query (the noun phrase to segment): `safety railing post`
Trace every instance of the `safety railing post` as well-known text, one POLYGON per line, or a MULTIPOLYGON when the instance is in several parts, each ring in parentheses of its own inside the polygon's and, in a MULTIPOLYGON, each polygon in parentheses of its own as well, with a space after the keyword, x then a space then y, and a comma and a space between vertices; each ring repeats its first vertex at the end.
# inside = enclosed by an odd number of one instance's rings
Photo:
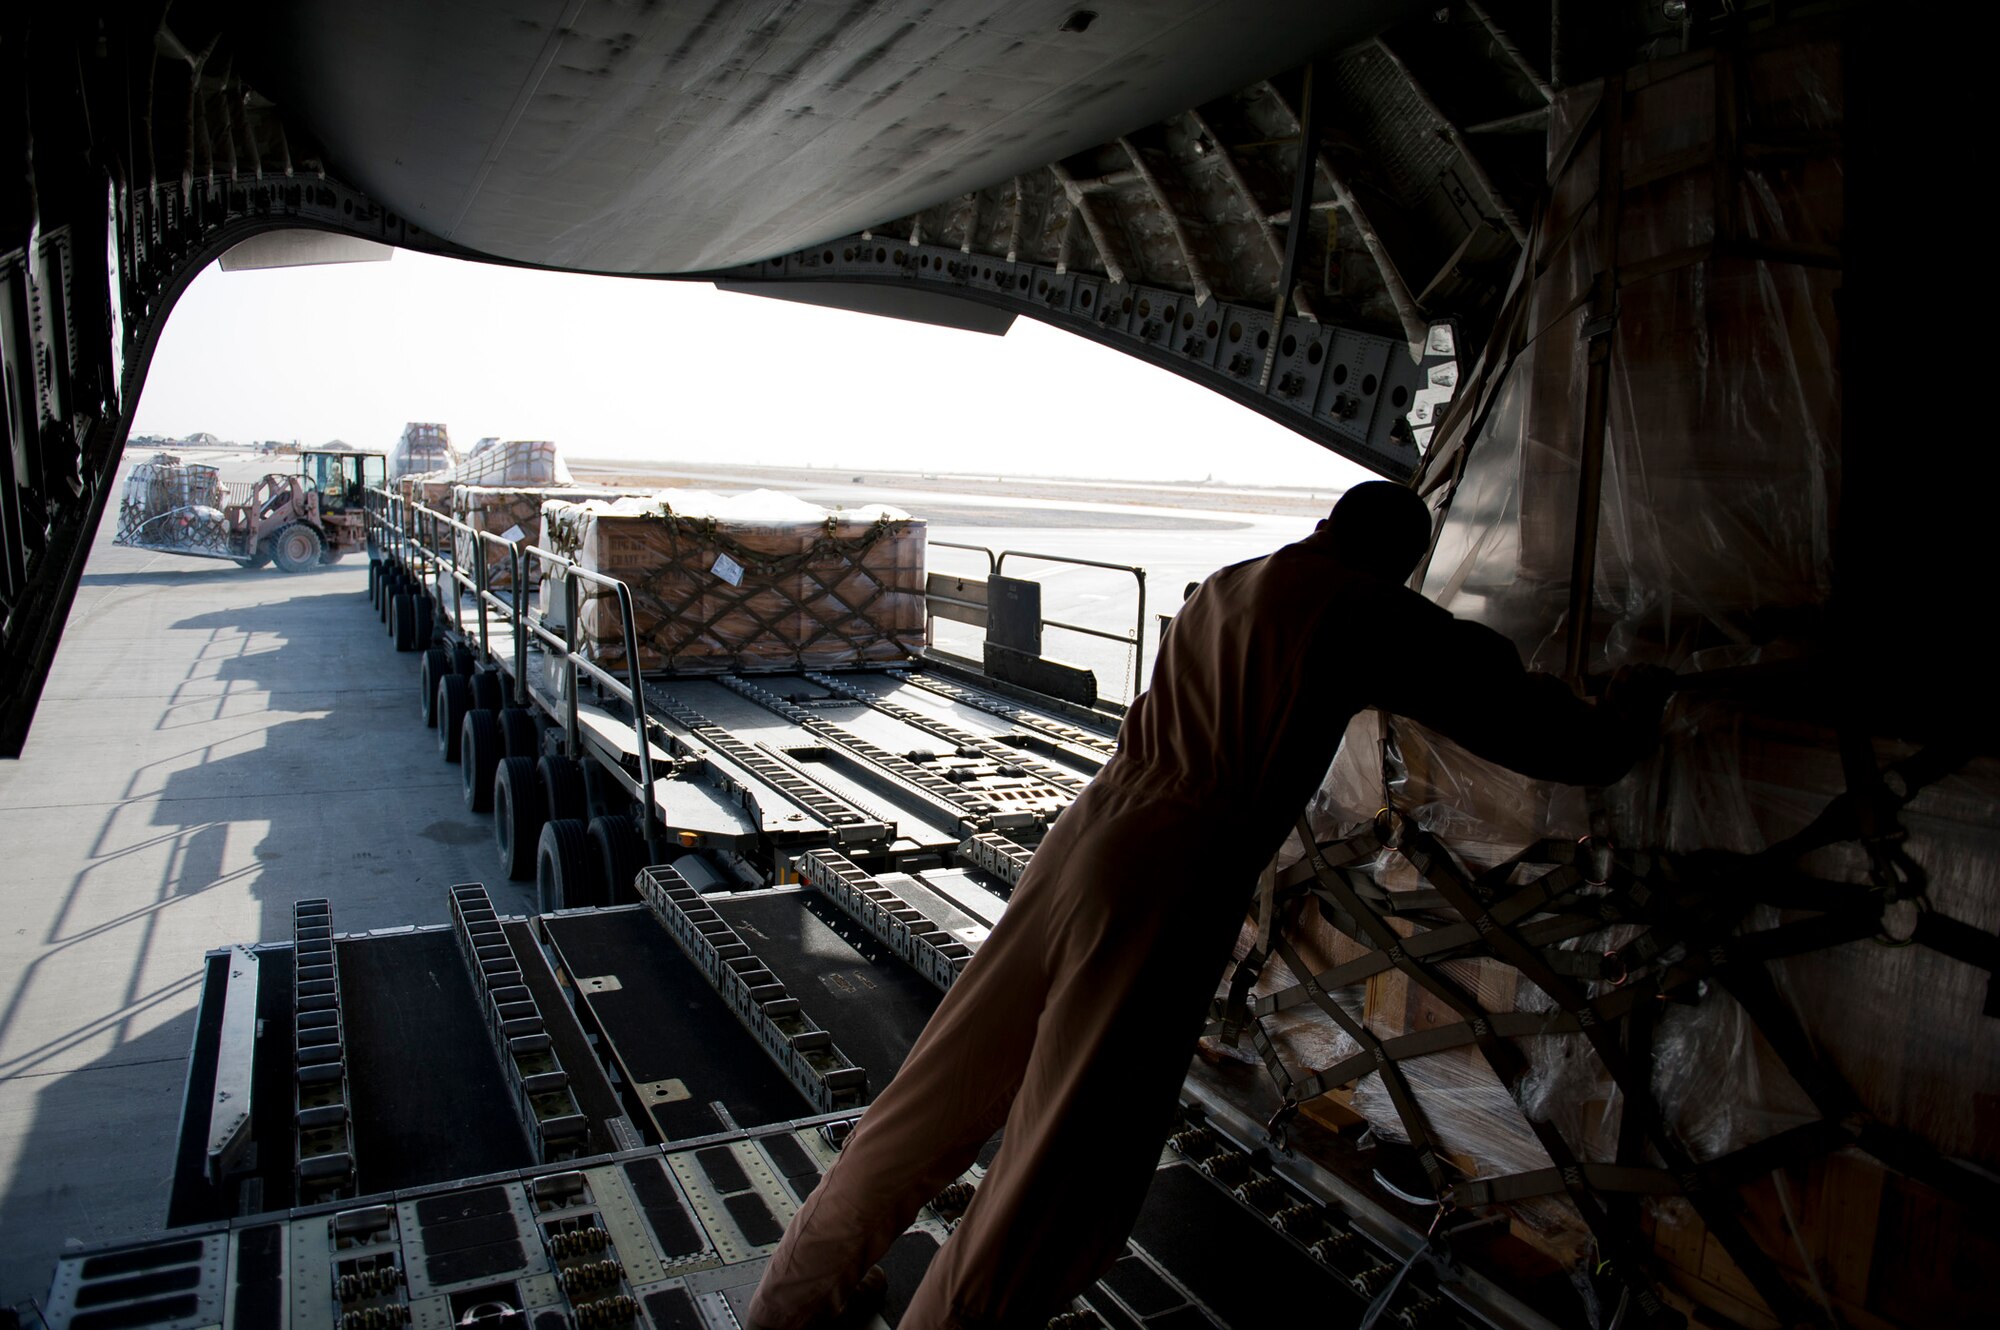
POLYGON ((664 858, 655 814, 654 793, 655 779, 646 717, 644 687, 635 626, 635 605, 628 585, 621 580, 612 579, 620 609, 622 636, 637 738, 642 790, 643 826, 650 861, 659 862, 664 858))
POLYGON ((631 707, 645 839, 650 863, 665 859, 655 804, 657 776, 653 762, 642 667, 635 628, 634 602, 629 587, 622 580, 577 567, 563 556, 523 541, 517 548, 520 561, 516 588, 525 587, 526 568, 539 565, 543 581, 554 576, 562 585, 563 626, 560 635, 552 631, 541 616, 522 609, 519 619, 523 639, 531 632, 548 650, 561 654, 563 673, 565 741, 572 756, 582 755, 579 687, 586 674, 600 690, 624 701, 631 707), (582 652, 581 597, 576 586, 584 580, 617 597, 626 665, 622 679, 591 660, 582 652))
POLYGON ((1134 571, 1137 579, 1137 610, 1134 634, 1134 677, 1132 698, 1136 699, 1143 690, 1143 673, 1145 656, 1144 643, 1146 616, 1146 574, 1143 567, 1135 567, 1134 571))
POLYGON ((580 730, 578 716, 578 673, 575 662, 577 639, 577 617, 578 609, 574 579, 565 575, 560 577, 564 610, 565 716, 565 737, 569 752, 574 753, 580 750, 580 730))
POLYGON ((454 625, 462 627, 463 571, 459 556, 456 529, 451 523, 452 519, 446 519, 447 527, 451 532, 451 546, 448 554, 441 550, 440 556, 449 571, 452 599, 452 621, 454 625))
POLYGON ((508 551, 512 576, 512 593, 513 611, 510 617, 513 633, 513 651, 515 663, 515 684, 516 704, 524 708, 529 705, 527 673, 527 650, 528 646, 526 576, 527 559, 520 543, 509 544, 508 551))
POLYGON ((473 549, 473 571, 475 583, 476 606, 480 652, 482 661, 489 656, 487 561, 483 550, 476 539, 471 542, 473 549))
POLYGON ((1056 556, 1017 550, 1005 550, 1000 552, 994 566, 995 575, 1000 575, 1009 557, 1129 573, 1135 577, 1137 588, 1137 609, 1134 628, 1129 635, 1125 635, 1049 619, 1042 617, 1041 625, 1128 644, 1134 648, 1133 697, 1137 697, 1143 686, 1145 623, 1145 571, 1142 567, 1067 556, 1056 556))
MULTIPOLYGON (((928 548, 947 548, 982 553, 987 559, 989 580, 997 571, 997 561, 994 552, 988 547, 956 542, 932 539, 927 542, 928 548)), ((924 640, 926 644, 934 644, 934 628, 936 617, 931 608, 933 600, 926 585, 925 600, 926 621, 924 640)), ((936 599, 948 604, 958 604, 970 606, 969 602, 955 601, 941 597, 936 599)))

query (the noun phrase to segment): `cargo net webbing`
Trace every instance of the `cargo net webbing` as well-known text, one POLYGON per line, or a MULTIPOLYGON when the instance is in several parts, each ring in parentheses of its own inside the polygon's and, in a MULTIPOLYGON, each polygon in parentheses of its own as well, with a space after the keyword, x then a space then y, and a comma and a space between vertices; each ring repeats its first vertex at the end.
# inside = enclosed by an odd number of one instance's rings
POLYGON ((1598 838, 1541 841, 1491 869, 1470 872, 1448 846, 1389 806, 1347 837, 1317 844, 1303 817, 1297 827, 1307 857, 1258 892, 1255 941, 1218 1000, 1210 1035, 1233 1048, 1247 1035, 1282 1097, 1274 1132, 1305 1102, 1376 1073, 1432 1193, 1407 1199, 1450 1209, 1556 1200, 1573 1207, 1595 1243, 1598 1273, 1613 1276, 1648 1323, 1680 1324, 1652 1286, 1639 1197, 1683 1197, 1782 1324, 1813 1322, 1818 1314, 1750 1235, 1739 1215, 1741 1188, 1766 1174, 1850 1147, 1989 1215, 2000 1194, 1992 1178, 1943 1158, 1920 1137, 1878 1121, 1823 1059, 1774 983, 1766 963, 1861 940, 1926 947, 1987 973, 1985 1014, 2000 1015, 2000 938, 1929 908, 1923 870, 1904 852, 1895 814, 1926 785, 1958 768, 1968 751, 1928 748, 1835 799, 1801 832, 1758 853, 1632 851, 1598 838), (1664 1004, 1734 1000, 1819 1116, 1710 1159, 1695 1159, 1662 1110, 1650 1078, 1655 1023, 1664 1004), (1475 1049, 1518 1107, 1550 1166, 1476 1178, 1455 1177, 1408 1071, 1417 1060, 1457 1049, 1475 1049), (1523 1039, 1578 1036, 1622 1098, 1615 1162, 1592 1163, 1525 1089, 1531 1067, 1523 1039), (1345 993, 1395 970, 1457 1019, 1385 1038, 1369 1029, 1345 993), (1310 1005, 1331 1021, 1359 1050, 1317 1069, 1290 1068, 1269 1025, 1310 1005), (1547 998, 1543 1010, 1488 1010, 1452 968, 1466 959, 1503 962, 1547 998), (1289 935, 1308 909, 1365 951, 1357 958, 1314 973, 1289 935), (1871 864, 1867 883, 1818 880, 1795 867, 1802 855, 1843 841, 1861 843, 1871 864), (1415 890, 1384 891, 1364 869, 1385 854, 1399 856, 1423 884, 1415 890), (1918 906, 1907 937, 1888 937, 1884 911, 1902 901, 1918 906), (1759 906, 1785 912, 1776 926, 1745 930, 1759 906), (1602 952, 1563 946, 1586 937, 1622 939, 1602 952), (1284 965, 1292 982, 1258 985, 1274 960, 1284 965))
MULTIPOLYGON (((870 566, 864 556, 902 520, 880 517, 854 537, 836 536, 831 521, 798 549, 777 556, 740 542, 713 520, 668 513, 650 516, 668 535, 669 557, 642 572, 620 571, 640 608, 633 630, 642 655, 652 654, 669 669, 718 670, 904 659, 912 653, 906 630, 877 611, 887 595, 922 596, 922 568, 903 570, 870 566), (713 569, 719 553, 743 570, 734 586, 713 569), (910 572, 910 585, 895 585, 898 571, 910 572)), ((603 623, 614 623, 616 603, 607 589, 586 583, 578 592, 579 605, 598 604, 603 623)), ((576 558, 576 534, 552 531, 558 553, 576 558)), ((607 651, 621 647, 615 631, 605 631, 599 645, 607 651)))
POLYGON ((234 557, 228 520, 219 508, 203 505, 188 505, 159 510, 145 503, 122 499, 114 544, 185 551, 189 553, 234 557))

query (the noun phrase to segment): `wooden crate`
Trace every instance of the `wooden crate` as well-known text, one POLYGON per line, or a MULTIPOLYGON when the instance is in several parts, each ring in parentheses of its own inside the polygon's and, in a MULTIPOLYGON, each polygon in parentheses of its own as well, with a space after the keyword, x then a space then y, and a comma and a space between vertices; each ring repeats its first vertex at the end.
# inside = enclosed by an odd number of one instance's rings
MULTIPOLYGON (((608 501, 631 495, 630 491, 591 487, 563 486, 500 487, 444 482, 450 485, 450 513, 471 527, 513 541, 540 542, 542 504, 551 499, 576 503, 594 500, 608 501)), ((479 557, 475 544, 485 550, 487 587, 498 590, 513 586, 513 560, 489 542, 476 541, 466 533, 457 533, 456 557, 461 567, 470 568, 479 557)), ((541 561, 529 557, 526 564, 528 589, 532 591, 540 585, 541 561)))
MULTIPOLYGON (((642 505, 546 503, 543 544, 573 556, 580 566, 625 581, 633 596, 642 668, 701 672, 760 671, 830 668, 907 659, 923 646, 925 522, 909 517, 853 518, 830 513, 817 521, 736 521, 669 509, 679 498, 642 505)), ((578 587, 580 637, 590 657, 611 666, 623 665, 622 621, 614 595, 587 584, 578 587)))

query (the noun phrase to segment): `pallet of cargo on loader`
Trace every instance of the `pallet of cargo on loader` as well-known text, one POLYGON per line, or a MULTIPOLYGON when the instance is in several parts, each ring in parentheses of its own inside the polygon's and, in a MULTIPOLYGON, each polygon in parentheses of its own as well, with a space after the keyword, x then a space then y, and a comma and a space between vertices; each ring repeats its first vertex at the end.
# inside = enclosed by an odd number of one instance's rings
MULTIPOLYGON (((901 661, 917 656, 925 644, 924 562, 926 522, 887 507, 835 513, 780 495, 758 492, 724 500, 713 495, 671 494, 649 501, 544 505, 541 544, 587 569, 626 582, 633 600, 641 668, 710 673, 834 668, 901 661)), ((579 641, 590 657, 612 667, 623 663, 622 625, 618 601, 598 586, 579 586, 579 641)))

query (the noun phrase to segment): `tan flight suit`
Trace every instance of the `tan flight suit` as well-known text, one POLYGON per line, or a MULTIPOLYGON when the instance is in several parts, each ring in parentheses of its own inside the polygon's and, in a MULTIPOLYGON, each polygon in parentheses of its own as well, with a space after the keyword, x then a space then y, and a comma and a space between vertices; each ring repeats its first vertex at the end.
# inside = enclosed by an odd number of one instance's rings
POLYGON ((1001 921, 942 1002, 898 1074, 867 1110, 836 1163, 793 1220, 750 1306, 755 1326, 799 1330, 826 1314, 1003 1124, 1001 1151, 901 1320, 901 1330, 1036 1330, 1121 1253, 1158 1159, 1198 1033, 1258 875, 1323 778, 1350 718, 1365 705, 1424 720, 1484 756, 1540 777, 1592 784, 1619 776, 1644 743, 1631 721, 1576 700, 1556 678, 1524 673, 1513 645, 1488 629, 1457 620, 1407 589, 1345 570, 1320 536, 1216 573, 1182 608, 1163 642, 1151 689, 1132 705, 1116 754, 1039 846, 1001 921))

